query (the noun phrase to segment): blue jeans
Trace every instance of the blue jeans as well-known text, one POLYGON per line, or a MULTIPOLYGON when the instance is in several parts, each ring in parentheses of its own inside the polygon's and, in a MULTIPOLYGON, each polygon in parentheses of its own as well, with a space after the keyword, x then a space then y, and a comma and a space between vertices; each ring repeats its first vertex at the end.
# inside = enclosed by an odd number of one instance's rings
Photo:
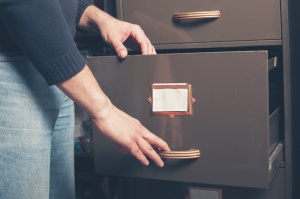
POLYGON ((74 173, 74 102, 67 97, 55 86, 48 86, 43 78, 28 60, 23 56, 9 56, 0 54, 0 199, 44 199, 51 198, 60 199, 75 198, 74 173))

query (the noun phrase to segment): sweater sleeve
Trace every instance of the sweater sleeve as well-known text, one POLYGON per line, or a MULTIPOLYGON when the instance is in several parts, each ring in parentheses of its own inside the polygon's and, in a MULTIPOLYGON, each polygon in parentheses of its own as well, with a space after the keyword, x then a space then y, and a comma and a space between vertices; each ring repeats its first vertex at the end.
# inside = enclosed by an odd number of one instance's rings
MULTIPOLYGON (((57 84, 66 80, 73 76, 83 69, 86 63, 85 59, 82 57, 75 44, 73 38, 70 28, 63 12, 61 6, 57 0, 0 0, 0 18, 11 37, 21 50, 29 59, 46 80, 49 85, 57 84)), ((77 3, 75 6, 71 5, 67 9, 74 9, 77 14, 77 3)))
POLYGON ((76 26, 78 25, 81 17, 83 13, 88 6, 92 5, 92 3, 86 0, 78 0, 78 10, 76 18, 76 26))

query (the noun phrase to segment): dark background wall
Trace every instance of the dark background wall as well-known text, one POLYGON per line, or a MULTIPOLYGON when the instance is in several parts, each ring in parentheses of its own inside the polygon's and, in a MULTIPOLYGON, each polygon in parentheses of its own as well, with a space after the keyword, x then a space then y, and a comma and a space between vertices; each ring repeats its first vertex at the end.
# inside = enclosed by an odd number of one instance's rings
POLYGON ((294 174, 293 172, 294 188, 294 199, 300 198, 300 188, 299 190, 300 182, 300 0, 292 0, 291 3, 292 3, 289 9, 290 13, 290 21, 291 33, 290 37, 291 43, 291 79, 292 101, 292 120, 293 142, 293 161, 294 163, 293 168, 294 174))

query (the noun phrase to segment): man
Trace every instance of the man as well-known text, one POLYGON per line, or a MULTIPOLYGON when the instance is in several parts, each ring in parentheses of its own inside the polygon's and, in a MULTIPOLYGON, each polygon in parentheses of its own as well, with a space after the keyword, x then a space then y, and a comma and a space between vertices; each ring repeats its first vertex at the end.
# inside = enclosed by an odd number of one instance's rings
POLYGON ((74 198, 73 141, 73 104, 69 97, 84 108, 90 115, 96 127, 108 137, 114 141, 122 153, 131 152, 144 166, 149 164, 145 154, 154 161, 157 166, 162 167, 164 163, 152 147, 164 150, 169 150, 168 145, 162 140, 149 131, 135 119, 115 107, 102 91, 75 45, 73 41, 75 34, 75 25, 82 30, 98 32, 108 44, 112 45, 121 59, 127 57, 127 51, 123 44, 128 39, 132 41, 132 46, 138 46, 143 54, 155 54, 155 49, 139 26, 117 20, 84 0, 48 0, 0 0, 0 145, 0 198, 31 198, 74 198))

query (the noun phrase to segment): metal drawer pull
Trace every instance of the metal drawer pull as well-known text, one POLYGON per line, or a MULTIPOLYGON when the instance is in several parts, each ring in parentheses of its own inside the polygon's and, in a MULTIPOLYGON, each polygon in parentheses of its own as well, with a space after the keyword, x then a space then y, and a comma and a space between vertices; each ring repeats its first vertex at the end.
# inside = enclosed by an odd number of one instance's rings
POLYGON ((200 157, 200 150, 194 149, 189 149, 191 150, 181 151, 157 151, 158 155, 162 158, 175 159, 195 159, 200 157))
POLYGON ((210 18, 208 19, 220 18, 220 11, 203 11, 199 12, 192 12, 180 13, 176 13, 173 15, 173 19, 177 21, 181 20, 196 19, 201 19, 210 18))

